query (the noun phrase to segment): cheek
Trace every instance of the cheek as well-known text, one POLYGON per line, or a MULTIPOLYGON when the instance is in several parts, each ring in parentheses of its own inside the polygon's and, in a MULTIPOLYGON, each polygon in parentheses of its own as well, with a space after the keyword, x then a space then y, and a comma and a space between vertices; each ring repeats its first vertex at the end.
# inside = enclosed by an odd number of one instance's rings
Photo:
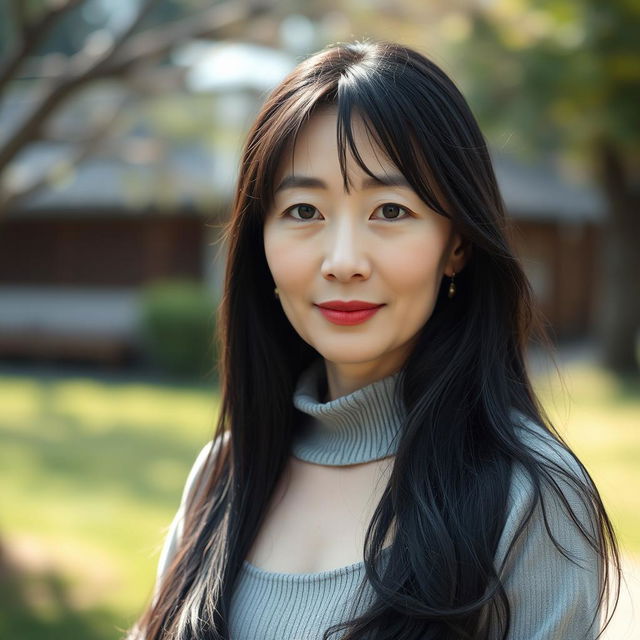
POLYGON ((400 295, 406 294, 419 296, 423 298, 427 296, 431 299, 437 290, 441 276, 441 262, 444 249, 444 240, 440 237, 435 238, 431 235, 416 234, 404 242, 388 248, 381 264, 385 265, 385 276, 390 286, 400 295))
POLYGON ((396 266, 388 275, 388 287, 392 290, 395 301, 394 314, 401 328, 401 336, 405 339, 415 334, 430 318, 433 312, 439 290, 439 256, 437 252, 426 249, 423 244, 420 251, 408 252, 402 256, 397 257, 396 266))
POLYGON ((264 240, 265 254, 269 268, 276 283, 283 288, 294 289, 308 285, 309 279, 309 272, 312 268, 308 247, 305 252, 305 243, 298 241, 287 234, 280 234, 275 230, 267 228, 264 233, 264 240))

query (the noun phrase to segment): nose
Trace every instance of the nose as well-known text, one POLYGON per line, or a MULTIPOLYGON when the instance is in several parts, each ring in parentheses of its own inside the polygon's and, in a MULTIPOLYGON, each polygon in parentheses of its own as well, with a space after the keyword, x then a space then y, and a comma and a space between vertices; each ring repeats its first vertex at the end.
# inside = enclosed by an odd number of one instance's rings
POLYGON ((341 221, 337 222, 333 229, 327 229, 326 244, 324 250, 325 255, 322 264, 321 271, 324 278, 347 282, 353 278, 367 279, 370 275, 371 269, 371 264, 369 259, 364 235, 357 230, 357 222, 351 220, 345 216, 341 221))

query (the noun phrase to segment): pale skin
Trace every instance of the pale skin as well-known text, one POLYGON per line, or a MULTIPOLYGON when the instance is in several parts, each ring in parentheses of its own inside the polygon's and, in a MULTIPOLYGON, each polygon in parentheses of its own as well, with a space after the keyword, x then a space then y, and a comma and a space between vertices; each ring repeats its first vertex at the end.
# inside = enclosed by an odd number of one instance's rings
MULTIPOLYGON (((295 149, 282 159, 274 186, 285 185, 277 191, 264 225, 264 250, 286 316, 300 336, 324 357, 328 384, 327 402, 396 372, 404 363, 420 330, 433 312, 441 279, 461 270, 468 256, 468 247, 450 220, 430 209, 409 186, 384 184, 391 176, 403 177, 369 138, 361 122, 353 120, 357 147, 367 167, 382 180, 366 184, 370 177, 350 158, 351 193, 345 192, 338 162, 335 108, 327 107, 312 116, 299 135, 295 149), (385 306, 362 324, 347 326, 333 324, 321 314, 315 304, 333 300, 365 300, 385 306), (293 183, 292 178, 314 178, 303 185, 293 183)), ((292 457, 277 487, 265 521, 246 560, 270 572, 311 573, 361 562, 365 533, 392 470, 393 456, 385 459, 341 467, 312 464, 292 457)))

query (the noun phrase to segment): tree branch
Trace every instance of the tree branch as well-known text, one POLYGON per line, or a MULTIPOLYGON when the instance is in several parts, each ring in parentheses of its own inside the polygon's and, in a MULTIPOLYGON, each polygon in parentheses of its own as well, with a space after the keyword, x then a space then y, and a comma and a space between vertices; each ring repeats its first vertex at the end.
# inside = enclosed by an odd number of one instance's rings
MULTIPOLYGON (((29 56, 34 52, 57 21, 85 0, 68 0, 64 3, 55 5, 47 11, 33 24, 23 23, 22 34, 14 53, 10 55, 0 69, 0 96, 6 86, 14 77, 19 69, 29 56)), ((16 0, 12 5, 19 7, 20 15, 24 17, 24 3, 20 0, 16 0)))
MULTIPOLYGON (((190 39, 214 34, 230 25, 245 20, 263 11, 259 8, 247 9, 240 7, 238 2, 230 0, 200 14, 177 22, 168 27, 148 31, 131 38, 130 42, 124 43, 116 50, 110 49, 108 53, 96 59, 87 55, 76 58, 75 63, 71 65, 67 75, 58 81, 33 109, 21 125, 0 149, 0 174, 26 144, 38 138, 46 121, 58 106, 81 87, 95 80, 123 75, 136 65, 164 55, 176 44, 190 39)), ((79 0, 68 0, 73 3, 79 0)))
POLYGON ((114 48, 115 51, 134 34, 138 29, 153 8, 158 4, 159 0, 145 0, 134 18, 129 25, 117 38, 114 48))
POLYGON ((242 7, 241 3, 229 1, 211 8, 200 14, 176 22, 166 27, 144 32, 132 38, 116 52, 109 64, 99 70, 101 76, 117 76, 127 72, 131 68, 140 63, 159 58, 168 53, 173 47, 190 39, 195 39, 213 35, 220 30, 256 16, 263 11, 259 8, 250 8, 242 7))
POLYGON ((5 189, 0 190, 0 219, 2 213, 15 208, 26 199, 34 196, 51 185, 57 177, 81 164, 86 158, 91 156, 112 130, 128 100, 123 100, 115 107, 109 110, 109 115, 103 118, 90 135, 85 138, 67 158, 54 163, 39 176, 24 188, 18 188, 13 191, 5 189))
POLYGON ((39 137, 43 126, 47 118, 61 102, 75 91, 80 85, 76 82, 69 81, 56 85, 32 110, 27 118, 0 149, 0 174, 27 143, 34 141, 39 137))
MULTIPOLYGON (((107 51, 98 56, 88 51, 85 44, 85 51, 80 51, 75 54, 71 60, 71 65, 76 67, 75 71, 71 74, 78 74, 85 70, 89 67, 97 69, 100 65, 104 65, 117 51, 138 29, 152 9, 158 4, 160 0, 145 0, 143 5, 140 8, 129 24, 114 40, 109 46, 107 51)), ((45 57, 38 70, 36 71, 34 80, 37 82, 52 81, 64 81, 64 79, 69 77, 69 63, 63 69, 53 74, 47 74, 46 70, 48 59, 45 57)))

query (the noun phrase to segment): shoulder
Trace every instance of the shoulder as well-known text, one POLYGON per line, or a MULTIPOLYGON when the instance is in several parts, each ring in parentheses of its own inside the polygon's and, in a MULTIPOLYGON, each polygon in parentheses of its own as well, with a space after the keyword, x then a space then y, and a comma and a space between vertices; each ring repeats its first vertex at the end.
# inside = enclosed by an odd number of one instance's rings
POLYGON ((594 616, 598 610, 598 598, 602 577, 602 569, 600 565, 598 512, 595 506, 590 478, 581 464, 568 448, 546 429, 520 414, 517 421, 517 435, 543 469, 531 472, 522 462, 514 463, 507 502, 505 523, 495 554, 496 567, 512 607, 512 638, 525 639, 534 637, 546 640, 560 637, 593 638, 594 634, 594 616))
POLYGON ((222 446, 225 446, 228 441, 231 433, 227 431, 205 444, 199 452, 189 472, 183 489, 181 501, 181 507, 186 508, 187 504, 193 499, 198 480, 205 474, 212 469, 212 464, 222 446))
MULTIPOLYGON (((593 484, 583 465, 571 450, 547 429, 514 410, 512 414, 517 437, 537 462, 542 465, 544 472, 538 477, 540 498, 549 502, 560 502, 586 517, 593 484)), ((534 502, 538 493, 535 480, 523 463, 515 462, 513 466, 508 502, 508 512, 522 512, 534 502)))
POLYGON ((212 471, 214 462, 221 448, 226 445, 230 437, 230 431, 225 431, 223 434, 219 435, 204 445, 197 455, 195 460, 189 472, 184 486, 180 503, 180 510, 184 515, 188 508, 200 495, 200 491, 204 488, 204 484, 200 484, 199 481, 212 471))
POLYGON ((198 486, 198 480, 212 468, 212 464, 220 448, 226 444, 231 432, 227 431, 209 442, 200 450, 187 476, 179 506, 169 527, 161 550, 157 568, 156 585, 156 593, 161 581, 178 550, 182 541, 184 532, 184 524, 187 507, 197 496, 195 492, 198 486))
POLYGON ((519 411, 512 409, 511 416, 518 438, 540 459, 548 461, 573 472, 582 474, 581 467, 576 460, 576 458, 560 440, 546 428, 537 422, 532 420, 519 411))
POLYGON ((598 514, 591 491, 592 485, 582 466, 565 445, 543 427, 519 414, 517 421, 517 436, 544 470, 530 472, 525 464, 514 462, 507 502, 506 520, 495 555, 495 566, 509 601, 510 617, 508 640, 554 640, 558 638, 579 638, 594 640, 597 634, 603 571, 601 560, 598 514))

